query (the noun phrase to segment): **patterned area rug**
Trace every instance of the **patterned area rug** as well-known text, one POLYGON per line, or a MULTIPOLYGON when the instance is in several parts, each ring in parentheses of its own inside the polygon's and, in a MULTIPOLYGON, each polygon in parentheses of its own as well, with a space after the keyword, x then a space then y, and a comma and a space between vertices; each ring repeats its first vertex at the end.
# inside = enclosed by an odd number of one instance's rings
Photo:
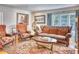
MULTIPOLYGON (((42 47, 38 48, 36 42, 32 40, 28 41, 22 42, 15 46, 10 45, 6 45, 4 48, 4 50, 10 54, 50 54, 51 51, 47 49, 42 47)), ((73 49, 59 45, 55 44, 53 46, 53 53, 51 54, 75 54, 75 49, 73 49)))

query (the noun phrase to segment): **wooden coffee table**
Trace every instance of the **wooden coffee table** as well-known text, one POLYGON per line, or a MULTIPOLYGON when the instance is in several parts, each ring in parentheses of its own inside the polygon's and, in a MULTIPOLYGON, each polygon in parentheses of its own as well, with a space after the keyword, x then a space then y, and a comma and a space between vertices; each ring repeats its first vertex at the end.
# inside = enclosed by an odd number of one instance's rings
MULTIPOLYGON (((42 39, 43 37, 40 38, 39 36, 37 37, 38 36, 32 38, 35 42, 36 40, 36 42, 38 45, 39 46, 38 42, 39 43, 51 44, 50 52, 51 51, 50 53, 52 54, 54 52, 53 49, 53 44, 57 42, 57 40, 52 38, 51 37, 52 40, 51 41, 42 39)), ((39 44, 44 47, 46 46, 39 44)))

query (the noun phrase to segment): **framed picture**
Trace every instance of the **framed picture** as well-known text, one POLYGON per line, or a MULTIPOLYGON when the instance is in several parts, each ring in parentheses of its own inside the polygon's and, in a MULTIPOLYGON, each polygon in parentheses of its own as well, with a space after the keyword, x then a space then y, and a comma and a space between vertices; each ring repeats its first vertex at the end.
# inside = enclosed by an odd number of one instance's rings
POLYGON ((35 20, 37 24, 45 24, 45 15, 38 15, 40 16, 35 16, 34 19, 35 20))
POLYGON ((29 19, 29 15, 28 14, 18 13, 17 14, 17 23, 22 23, 23 22, 27 24, 28 24, 29 19))

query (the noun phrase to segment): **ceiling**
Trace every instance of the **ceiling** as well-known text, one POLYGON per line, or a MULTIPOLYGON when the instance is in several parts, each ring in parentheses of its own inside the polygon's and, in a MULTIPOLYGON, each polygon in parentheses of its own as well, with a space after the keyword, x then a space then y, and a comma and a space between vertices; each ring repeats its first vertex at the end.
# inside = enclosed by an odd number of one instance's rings
POLYGON ((4 4, 1 6, 5 6, 15 8, 26 10, 31 11, 37 11, 46 10, 55 9, 68 7, 77 6, 77 4, 4 4))

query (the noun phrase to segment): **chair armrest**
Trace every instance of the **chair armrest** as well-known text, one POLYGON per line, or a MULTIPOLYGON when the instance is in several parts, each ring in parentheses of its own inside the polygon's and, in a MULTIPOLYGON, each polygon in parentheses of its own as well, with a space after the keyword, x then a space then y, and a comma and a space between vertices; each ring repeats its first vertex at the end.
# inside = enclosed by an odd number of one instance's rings
POLYGON ((66 36, 66 38, 70 38, 71 37, 71 33, 67 33, 66 36))

